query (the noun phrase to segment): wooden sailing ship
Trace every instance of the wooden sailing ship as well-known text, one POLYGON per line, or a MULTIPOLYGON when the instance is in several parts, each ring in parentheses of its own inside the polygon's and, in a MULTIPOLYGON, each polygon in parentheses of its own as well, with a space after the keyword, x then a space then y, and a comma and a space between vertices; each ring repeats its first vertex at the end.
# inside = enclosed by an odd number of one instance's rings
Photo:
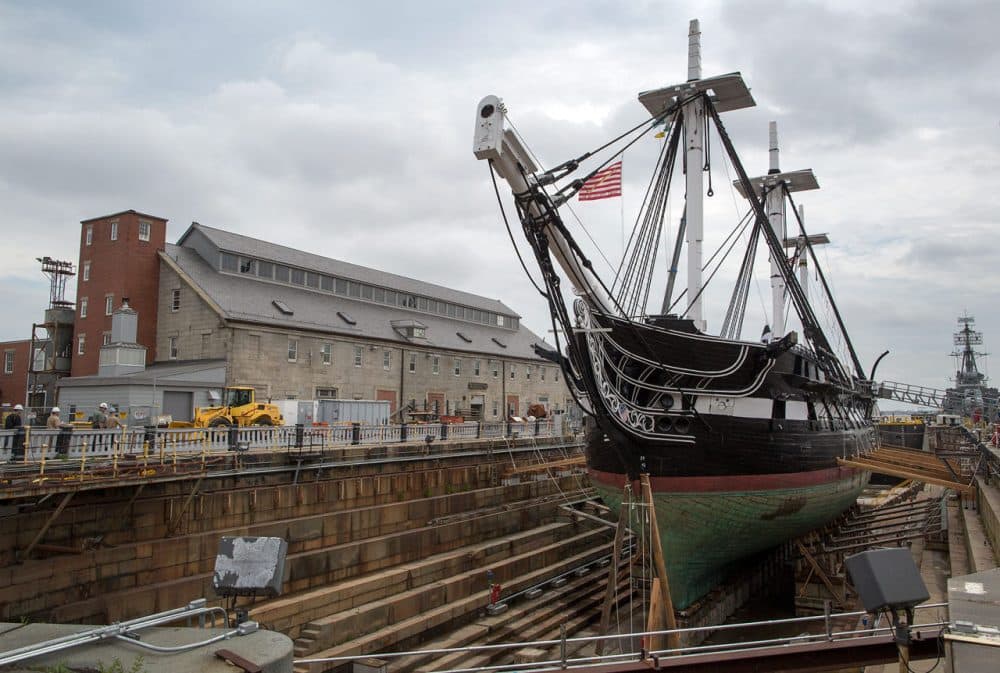
POLYGON ((623 486, 648 473, 675 607, 684 609, 720 581, 738 560, 822 525, 853 505, 870 474, 838 465, 836 460, 867 452, 874 447, 871 389, 812 250, 821 238, 806 234, 790 194, 817 186, 811 171, 779 171, 776 133, 772 128, 771 169, 764 177, 748 178, 719 115, 755 104, 739 72, 702 79, 698 24, 691 22, 688 81, 638 94, 650 117, 615 140, 623 145, 664 128, 662 149, 622 265, 613 282, 604 282, 563 221, 559 210, 593 175, 619 157, 612 146, 609 159, 583 177, 574 177, 595 153, 588 152, 543 172, 505 121, 506 110, 497 96, 486 96, 477 107, 474 153, 510 186, 522 228, 541 272, 544 293, 556 326, 557 350, 548 355, 561 364, 572 391, 589 415, 587 458, 591 480, 613 511, 618 511, 623 486), (743 229, 750 236, 719 334, 709 334, 703 314, 703 193, 711 130, 739 177, 734 184, 750 205, 743 229), (654 264, 675 171, 684 171, 685 207, 666 293, 659 311, 648 310, 654 264), (754 259, 761 241, 769 254, 773 310, 763 338, 741 339, 754 259), (846 366, 836 354, 794 269, 807 261, 813 263, 850 355, 846 366), (683 236, 687 244, 687 308, 672 313, 672 287, 683 236), (785 332, 785 310, 789 303, 802 330, 785 332), (786 203, 800 224, 798 235, 787 236, 786 203), (557 267, 567 277, 577 298, 568 306, 557 267))

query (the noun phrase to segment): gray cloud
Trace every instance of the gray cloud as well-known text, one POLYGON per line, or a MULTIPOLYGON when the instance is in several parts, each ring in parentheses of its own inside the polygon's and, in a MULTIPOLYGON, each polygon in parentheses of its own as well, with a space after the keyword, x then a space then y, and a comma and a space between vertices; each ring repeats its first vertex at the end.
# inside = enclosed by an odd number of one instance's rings
MULTIPOLYGON (((1000 8, 990 3, 898 2, 872 9, 861 3, 788 2, 768 10, 743 2, 691 4, 587 2, 516 2, 485 6, 464 2, 397 3, 215 4, 48 3, 0 5, 0 190, 5 294, 16 297, 20 319, 0 322, 0 339, 24 336, 31 316, 40 317, 48 291, 33 258, 44 254, 75 260, 80 219, 131 207, 171 218, 168 239, 175 240, 192 220, 501 299, 521 313, 527 325, 542 334, 549 328, 547 312, 510 250, 485 166, 473 159, 470 148, 474 104, 486 93, 502 94, 520 131, 543 160, 553 164, 592 148, 644 117, 635 92, 685 79, 686 19, 701 15, 706 74, 742 70, 759 105, 724 117, 750 175, 765 170, 767 121, 779 120, 783 168, 814 167, 824 189, 801 196, 811 231, 828 231, 835 243, 823 252, 846 320, 867 363, 888 346, 900 351, 883 364, 883 374, 928 385, 945 383, 953 319, 965 308, 976 314, 987 341, 1000 339, 1000 318, 992 316, 998 277, 989 260, 1000 198, 993 184, 1000 165, 998 95, 992 79, 1000 63, 991 28, 1000 22, 1000 8)), ((574 205, 600 249, 610 257, 621 251, 621 209, 632 218, 657 144, 638 144, 626 157, 624 202, 574 205)), ((719 243, 738 212, 717 150, 706 250, 719 243)), ((705 298, 724 307, 728 294, 720 283, 705 298)), ((751 299, 757 322, 765 321, 756 292, 751 299)), ((580 233, 596 262, 596 248, 580 233)))

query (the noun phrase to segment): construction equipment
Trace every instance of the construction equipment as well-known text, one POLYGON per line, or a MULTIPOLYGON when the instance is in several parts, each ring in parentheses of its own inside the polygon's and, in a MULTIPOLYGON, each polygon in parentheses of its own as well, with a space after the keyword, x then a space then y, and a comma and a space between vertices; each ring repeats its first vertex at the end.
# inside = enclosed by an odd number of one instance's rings
POLYGON ((199 407, 195 409, 194 420, 191 424, 170 423, 174 427, 181 427, 185 426, 202 427, 246 426, 257 425, 261 426, 284 425, 284 419, 277 405, 256 401, 254 388, 250 387, 235 386, 225 388, 223 392, 223 406, 199 407))

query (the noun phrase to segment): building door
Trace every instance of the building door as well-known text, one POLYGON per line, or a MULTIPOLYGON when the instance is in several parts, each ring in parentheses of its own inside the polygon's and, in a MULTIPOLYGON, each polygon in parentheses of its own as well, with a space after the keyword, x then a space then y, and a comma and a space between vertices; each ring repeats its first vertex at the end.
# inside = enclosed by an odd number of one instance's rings
POLYGON ((376 400, 383 401, 388 401, 390 406, 390 418, 395 415, 397 408, 396 393, 392 390, 388 390, 376 389, 376 400))
POLYGON ((445 398, 443 393, 427 393, 427 397, 428 411, 434 412, 435 414, 440 415, 445 413, 445 398))
POLYGON ((517 395, 507 395, 507 416, 519 416, 519 399, 517 395))
POLYGON ((163 391, 163 414, 171 416, 174 421, 193 421, 193 393, 182 391, 163 391))
POLYGON ((484 395, 472 395, 470 405, 471 406, 470 413, 472 419, 479 421, 483 420, 485 400, 484 399, 484 395))

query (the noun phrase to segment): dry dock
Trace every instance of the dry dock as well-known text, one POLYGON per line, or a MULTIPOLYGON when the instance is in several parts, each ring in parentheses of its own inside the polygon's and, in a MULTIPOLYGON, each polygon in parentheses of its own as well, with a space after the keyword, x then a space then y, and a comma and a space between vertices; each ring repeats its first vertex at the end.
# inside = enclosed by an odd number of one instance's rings
MULTIPOLYGON (((210 451, 161 442, 154 451, 141 443, 102 454, 50 459, 44 468, 29 456, 6 466, 0 556, 0 621, 108 624, 172 609, 204 596, 221 606, 212 589, 212 573, 221 536, 276 536, 288 541, 284 595, 269 600, 240 600, 250 619, 292 638, 297 671, 327 671, 359 656, 411 652, 391 660, 392 671, 427 671, 593 656, 595 642, 571 642, 574 636, 599 636, 602 607, 614 596, 612 635, 645 628, 642 621, 622 622, 641 602, 642 570, 622 554, 611 571, 614 528, 603 524, 585 477, 580 445, 571 437, 554 436, 547 428, 519 428, 516 436, 475 437, 481 429, 458 436, 372 442, 276 441, 269 447, 239 445, 210 451), (491 584, 498 584, 501 608, 488 610, 491 584)), ((1000 520, 1000 493, 989 461, 966 496, 949 495, 945 487, 908 482, 871 496, 862 508, 830 526, 767 555, 677 617, 682 628, 712 627, 765 595, 794 565, 796 601, 801 614, 822 614, 828 600, 837 612, 853 609, 856 598, 844 573, 842 560, 858 538, 873 544, 907 544, 935 603, 945 600, 947 578, 994 567, 1000 520)), ((711 630, 685 632, 685 647, 699 643, 711 630)), ((606 642, 613 652, 633 642, 612 636, 606 642)))

